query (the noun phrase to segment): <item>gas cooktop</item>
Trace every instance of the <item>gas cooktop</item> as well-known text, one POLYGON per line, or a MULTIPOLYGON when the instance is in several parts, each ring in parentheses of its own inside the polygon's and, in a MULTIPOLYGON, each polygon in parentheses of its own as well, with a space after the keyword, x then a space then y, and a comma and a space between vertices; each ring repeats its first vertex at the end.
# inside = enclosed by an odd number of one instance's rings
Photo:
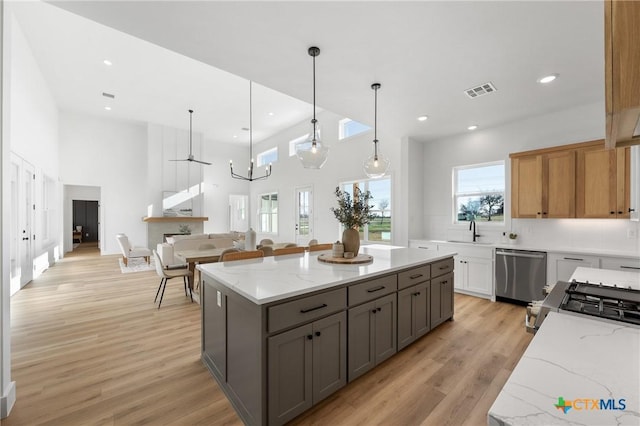
POLYGON ((558 310, 579 313, 612 320, 620 321, 632 324, 640 325, 640 290, 582 282, 572 281, 565 289, 564 296, 558 310))

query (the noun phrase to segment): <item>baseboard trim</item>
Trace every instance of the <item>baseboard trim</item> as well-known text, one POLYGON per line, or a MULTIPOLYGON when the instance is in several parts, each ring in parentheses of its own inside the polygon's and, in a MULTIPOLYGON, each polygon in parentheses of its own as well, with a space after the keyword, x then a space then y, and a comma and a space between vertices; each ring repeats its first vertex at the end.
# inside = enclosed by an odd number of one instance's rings
POLYGON ((14 405, 16 400, 16 394, 15 381, 12 381, 4 392, 0 399, 0 418, 4 418, 8 417, 10 412, 14 405))

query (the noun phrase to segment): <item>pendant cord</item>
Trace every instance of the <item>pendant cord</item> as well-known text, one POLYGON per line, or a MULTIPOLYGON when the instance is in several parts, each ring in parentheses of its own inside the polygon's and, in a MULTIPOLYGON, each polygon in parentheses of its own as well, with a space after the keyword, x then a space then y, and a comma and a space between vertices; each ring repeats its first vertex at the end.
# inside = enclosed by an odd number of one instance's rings
POLYGON ((250 97, 250 124, 249 128, 250 134, 250 162, 251 164, 253 158, 252 155, 252 127, 253 129, 252 122, 252 81, 250 81, 250 93, 249 91, 250 97))
POLYGON ((189 141, 189 145, 190 143, 189 151, 189 155, 192 155, 192 118, 193 110, 189 110, 190 116, 190 122, 189 141))
POLYGON ((317 135, 316 128, 317 123, 316 116, 316 69, 315 60, 316 56, 314 55, 312 56, 313 60, 313 136, 312 141, 314 145, 316 142, 316 133, 317 135))
POLYGON ((377 92, 378 88, 376 87, 374 91, 374 153, 376 160, 378 155, 377 152, 377 146, 378 142, 377 135, 377 92))

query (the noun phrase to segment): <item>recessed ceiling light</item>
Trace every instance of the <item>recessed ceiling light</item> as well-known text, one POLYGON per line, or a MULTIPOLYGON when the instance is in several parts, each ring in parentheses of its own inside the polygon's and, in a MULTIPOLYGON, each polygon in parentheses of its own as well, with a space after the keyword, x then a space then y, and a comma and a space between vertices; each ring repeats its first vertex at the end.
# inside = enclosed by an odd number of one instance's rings
POLYGON ((553 74, 542 77, 538 81, 539 83, 546 84, 551 82, 555 80, 558 76, 558 74, 553 74))
POLYGON ((110 60, 106 59, 103 62, 105 65, 110 66, 112 65, 112 62, 110 60))
POLYGON ((108 111, 112 110, 111 109, 111 107, 109 106, 105 106, 104 109, 108 111))
POLYGON ((466 128, 471 131, 472 131, 477 129, 478 127, 478 125, 471 125, 466 128))
POLYGON ((425 121, 429 118, 428 117, 427 115, 422 115, 417 118, 420 121, 425 121))
POLYGON ((233 138, 237 138, 238 136, 237 135, 233 135, 233 138))
POLYGON ((268 114, 269 116, 273 116, 276 114, 272 112, 269 112, 268 114))

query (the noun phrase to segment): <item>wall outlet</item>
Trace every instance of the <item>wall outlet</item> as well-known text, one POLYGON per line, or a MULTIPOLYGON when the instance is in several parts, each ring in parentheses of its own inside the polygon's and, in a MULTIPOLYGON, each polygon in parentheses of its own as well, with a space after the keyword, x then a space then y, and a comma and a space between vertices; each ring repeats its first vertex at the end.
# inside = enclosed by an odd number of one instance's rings
POLYGON ((627 232, 627 237, 628 239, 632 239, 637 237, 637 233, 635 229, 628 229, 627 232))

